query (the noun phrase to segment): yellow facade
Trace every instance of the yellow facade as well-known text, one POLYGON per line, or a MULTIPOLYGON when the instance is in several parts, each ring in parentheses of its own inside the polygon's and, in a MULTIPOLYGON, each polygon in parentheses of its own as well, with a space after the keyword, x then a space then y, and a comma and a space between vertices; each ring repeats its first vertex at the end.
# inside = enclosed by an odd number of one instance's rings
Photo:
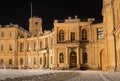
POLYGON ((31 17, 29 20, 29 32, 25 30, 17 25, 14 25, 10 23, 10 25, 1 26, 0 29, 0 68, 40 68, 61 69, 69 69, 73 68, 82 69, 105 70, 112 70, 112 71, 116 70, 120 70, 120 41, 119 42, 120 36, 120 31, 119 27, 120 19, 120 14, 118 13, 120 10, 120 1, 118 0, 113 0, 115 1, 109 0, 103 0, 103 7, 102 12, 103 18, 103 22, 99 23, 94 23, 95 19, 93 18, 84 19, 80 19, 75 16, 75 18, 68 17, 68 19, 60 20, 54 20, 54 27, 51 32, 51 30, 46 30, 42 31, 42 19, 37 17, 31 17))

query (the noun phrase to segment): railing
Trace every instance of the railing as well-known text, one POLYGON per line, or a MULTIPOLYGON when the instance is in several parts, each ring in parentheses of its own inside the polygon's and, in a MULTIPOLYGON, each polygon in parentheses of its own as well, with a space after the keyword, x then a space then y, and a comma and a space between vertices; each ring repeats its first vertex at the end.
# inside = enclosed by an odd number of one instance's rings
POLYGON ((73 40, 75 41, 69 40, 65 40, 67 41, 57 41, 57 43, 89 43, 89 41, 87 40, 73 40))

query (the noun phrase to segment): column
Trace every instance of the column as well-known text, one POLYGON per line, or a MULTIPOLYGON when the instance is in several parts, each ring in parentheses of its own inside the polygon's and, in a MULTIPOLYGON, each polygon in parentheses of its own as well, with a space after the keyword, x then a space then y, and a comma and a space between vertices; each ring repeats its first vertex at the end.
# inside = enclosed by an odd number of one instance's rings
POLYGON ((66 68, 69 68, 69 55, 68 48, 66 48, 66 61, 65 59, 66 63, 66 68))
POLYGON ((77 68, 80 68, 80 57, 79 46, 77 49, 77 68))

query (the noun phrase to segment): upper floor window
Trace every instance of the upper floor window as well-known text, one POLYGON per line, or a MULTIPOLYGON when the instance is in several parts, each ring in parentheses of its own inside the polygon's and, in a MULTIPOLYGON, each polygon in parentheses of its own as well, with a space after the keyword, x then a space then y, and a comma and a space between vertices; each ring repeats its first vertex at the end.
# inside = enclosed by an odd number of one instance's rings
POLYGON ((64 63, 64 55, 65 54, 61 53, 59 55, 59 61, 60 63, 64 63))
POLYGON ((5 50, 4 49, 4 46, 2 44, 1 46, 1 51, 5 50))
POLYGON ((71 32, 71 41, 75 41, 75 33, 73 32, 71 32))
POLYGON ((64 41, 64 32, 65 31, 61 30, 59 32, 59 41, 64 41))
POLYGON ((36 51, 38 49, 38 45, 36 41, 34 44, 34 50, 36 51))
POLYGON ((97 28, 97 39, 102 39, 103 37, 103 29, 101 28, 97 28))
POLYGON ((40 49, 42 49, 42 41, 40 41, 40 49))
POLYGON ((10 51, 14 50, 12 49, 12 45, 10 43, 9 47, 9 51, 10 51))
POLYGON ((31 44, 29 42, 27 45, 27 50, 30 51, 31 49, 31 44))
POLYGON ((4 37, 4 32, 1 32, 1 37, 4 37))
POLYGON ((20 50, 21 52, 24 51, 24 43, 20 43, 20 50))
POLYGON ((45 48, 49 47, 48 46, 48 38, 45 38, 45 48))
POLYGON ((83 29, 82 32, 82 40, 87 40, 87 30, 83 29))
POLYGON ((10 32, 10 37, 12 37, 13 33, 14 32, 10 32))

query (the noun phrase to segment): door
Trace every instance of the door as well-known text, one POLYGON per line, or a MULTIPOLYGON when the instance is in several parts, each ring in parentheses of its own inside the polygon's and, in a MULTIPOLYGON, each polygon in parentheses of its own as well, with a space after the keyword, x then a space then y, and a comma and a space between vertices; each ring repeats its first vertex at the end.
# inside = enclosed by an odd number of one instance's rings
POLYGON ((71 52, 70 55, 70 68, 78 67, 77 66, 77 57, 75 52, 71 52))

